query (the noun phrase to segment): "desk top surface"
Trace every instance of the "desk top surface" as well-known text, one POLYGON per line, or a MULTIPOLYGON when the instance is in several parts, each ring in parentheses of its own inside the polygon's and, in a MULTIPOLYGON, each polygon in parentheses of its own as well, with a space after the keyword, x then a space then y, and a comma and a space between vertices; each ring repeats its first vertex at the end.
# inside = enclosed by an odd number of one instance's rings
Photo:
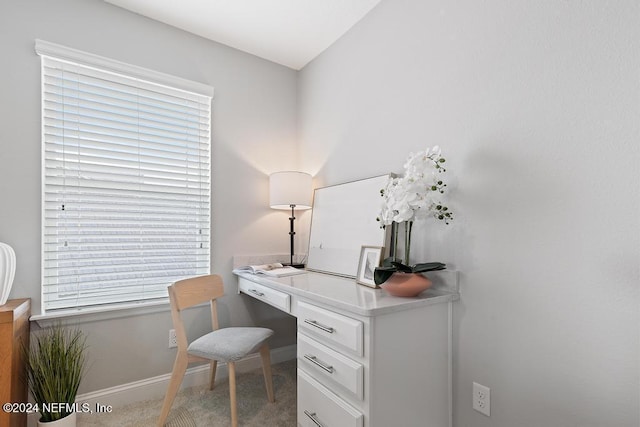
POLYGON ((459 299, 458 286, 458 277, 456 271, 445 270, 426 274, 433 282, 432 287, 423 292, 417 297, 410 298, 396 297, 389 295, 382 289, 375 289, 357 284, 355 279, 342 277, 323 273, 307 271, 303 274, 281 277, 272 277, 242 272, 235 274, 238 276, 273 289, 320 303, 362 316, 372 316, 417 308, 428 305, 453 301, 459 299))

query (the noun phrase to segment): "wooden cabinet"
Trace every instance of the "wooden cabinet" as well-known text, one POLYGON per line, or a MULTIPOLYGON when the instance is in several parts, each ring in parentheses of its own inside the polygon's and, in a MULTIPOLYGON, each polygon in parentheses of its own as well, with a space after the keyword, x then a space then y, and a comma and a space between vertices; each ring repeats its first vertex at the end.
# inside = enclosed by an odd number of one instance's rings
MULTIPOLYGON (((27 402, 27 386, 25 364, 23 348, 29 345, 29 333, 30 299, 15 299, 9 301, 4 305, 0 307, 0 404, 8 402, 14 403, 27 402)), ((27 420, 26 413, 8 413, 0 410, 0 427, 21 427, 26 426, 27 420)))

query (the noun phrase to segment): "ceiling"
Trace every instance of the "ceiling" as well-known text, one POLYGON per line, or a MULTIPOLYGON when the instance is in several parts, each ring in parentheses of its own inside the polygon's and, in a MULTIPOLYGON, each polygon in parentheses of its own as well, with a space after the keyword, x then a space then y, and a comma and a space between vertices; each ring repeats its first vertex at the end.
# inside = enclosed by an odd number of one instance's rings
POLYGON ((375 6, 381 0, 179 0, 104 0, 107 2, 150 18, 297 70, 301 69, 345 33, 375 6))

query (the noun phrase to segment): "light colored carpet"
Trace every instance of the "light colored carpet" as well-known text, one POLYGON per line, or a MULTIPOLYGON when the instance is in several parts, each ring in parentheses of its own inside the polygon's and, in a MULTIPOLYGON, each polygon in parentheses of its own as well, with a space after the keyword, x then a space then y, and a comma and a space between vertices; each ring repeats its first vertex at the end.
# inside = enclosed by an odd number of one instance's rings
MULTIPOLYGON (((296 427, 296 360, 272 365, 274 391, 276 402, 271 404, 267 400, 263 375, 260 369, 237 376, 237 400, 239 425, 249 427, 267 426, 280 427, 296 427)), ((177 395, 165 427, 225 427, 230 425, 229 389, 227 381, 223 381, 210 391, 207 386, 198 386, 183 390, 177 395)), ((140 427, 155 426, 162 404, 162 399, 134 403, 122 408, 114 408, 113 413, 93 414, 78 414, 78 427, 109 427, 113 426, 140 427)))

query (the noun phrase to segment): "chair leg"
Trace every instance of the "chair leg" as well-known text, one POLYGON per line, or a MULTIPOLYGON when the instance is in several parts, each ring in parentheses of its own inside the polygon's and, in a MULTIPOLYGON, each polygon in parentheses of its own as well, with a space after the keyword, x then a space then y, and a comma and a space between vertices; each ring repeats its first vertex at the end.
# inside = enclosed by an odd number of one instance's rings
POLYGON ((188 358, 186 354, 178 353, 175 360, 171 378, 165 397, 160 416, 157 423, 157 427, 163 427, 170 410, 183 379, 188 363, 188 358))
POLYGON ((262 363, 263 372, 267 394, 268 400, 270 402, 275 402, 272 380, 272 376, 270 356, 270 351, 268 346, 269 345, 265 344, 261 347, 260 352, 262 363))
POLYGON ((230 396, 231 418, 231 423, 232 427, 237 427, 238 425, 237 415, 236 392, 235 364, 234 362, 227 362, 229 379, 230 396))
POLYGON ((213 359, 210 363, 210 379, 209 390, 213 390, 214 386, 216 372, 217 366, 217 361, 213 359))

